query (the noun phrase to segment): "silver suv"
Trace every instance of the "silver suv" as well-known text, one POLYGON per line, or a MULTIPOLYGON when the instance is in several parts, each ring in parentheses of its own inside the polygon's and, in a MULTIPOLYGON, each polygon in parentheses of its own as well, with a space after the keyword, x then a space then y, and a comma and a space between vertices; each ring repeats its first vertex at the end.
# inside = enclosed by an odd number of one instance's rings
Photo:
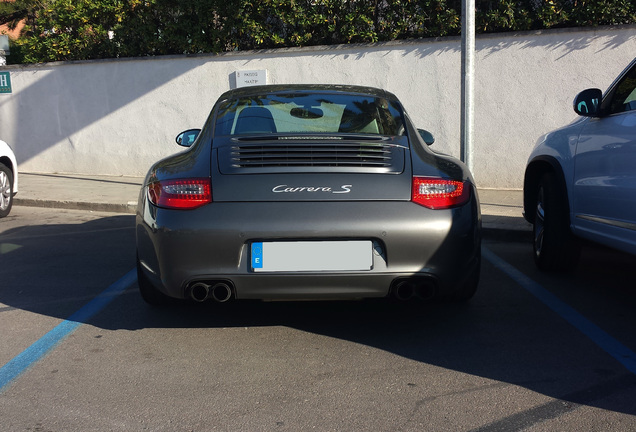
POLYGON ((537 266, 544 270, 565 270, 573 268, 577 264, 580 251, 578 239, 585 239, 636 255, 636 59, 634 59, 603 95, 600 89, 588 89, 578 94, 574 101, 574 111, 581 117, 569 125, 549 133, 540 139, 528 160, 524 182, 524 216, 534 227, 534 255, 537 266))

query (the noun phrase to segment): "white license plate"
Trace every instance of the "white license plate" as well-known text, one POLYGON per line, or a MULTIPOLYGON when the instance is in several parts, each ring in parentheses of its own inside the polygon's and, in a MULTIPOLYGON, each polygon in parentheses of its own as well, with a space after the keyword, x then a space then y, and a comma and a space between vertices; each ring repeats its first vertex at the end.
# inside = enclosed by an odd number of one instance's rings
POLYGON ((373 263, 373 246, 371 241, 299 241, 297 242, 256 242, 251 244, 251 266, 254 272, 316 271, 368 271, 372 269, 373 263))

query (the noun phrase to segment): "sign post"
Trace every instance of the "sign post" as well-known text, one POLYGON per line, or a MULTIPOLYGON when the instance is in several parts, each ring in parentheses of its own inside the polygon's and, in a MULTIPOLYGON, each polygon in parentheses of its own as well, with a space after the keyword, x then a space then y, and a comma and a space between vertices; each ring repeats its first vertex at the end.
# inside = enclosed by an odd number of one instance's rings
POLYGON ((461 51, 462 65, 461 70, 462 80, 461 91, 462 89, 461 106, 461 159, 468 167, 472 174, 474 168, 473 151, 474 111, 474 80, 475 26, 475 0, 462 0, 462 28, 461 32, 462 36, 461 51))

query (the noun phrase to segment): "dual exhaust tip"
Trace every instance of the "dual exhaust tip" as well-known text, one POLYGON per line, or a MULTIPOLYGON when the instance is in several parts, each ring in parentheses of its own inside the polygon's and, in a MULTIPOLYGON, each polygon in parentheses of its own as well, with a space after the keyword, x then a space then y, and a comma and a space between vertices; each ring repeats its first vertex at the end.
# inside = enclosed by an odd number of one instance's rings
POLYGON ((211 284, 203 282, 197 282, 190 287, 190 297, 197 302, 204 302, 209 299, 211 299, 219 303, 227 302, 233 298, 233 291, 231 285, 225 282, 216 282, 211 284))
POLYGON ((430 300, 436 297, 437 291, 436 285, 434 281, 429 279, 415 278, 413 279, 407 279, 401 280, 394 285, 392 289, 392 293, 395 298, 400 301, 407 301, 416 299, 419 300, 430 300))

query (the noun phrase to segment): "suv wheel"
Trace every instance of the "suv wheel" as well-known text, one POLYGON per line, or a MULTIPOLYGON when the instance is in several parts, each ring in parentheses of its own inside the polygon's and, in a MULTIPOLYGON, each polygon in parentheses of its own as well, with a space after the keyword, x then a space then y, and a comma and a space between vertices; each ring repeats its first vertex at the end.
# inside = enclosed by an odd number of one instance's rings
POLYGON ((0 217, 6 217, 11 210, 13 202, 13 175, 10 169, 4 165, 5 164, 0 163, 0 217))
POLYGON ((569 213, 566 203, 566 198, 560 188, 553 173, 544 173, 537 187, 536 198, 536 211, 533 226, 533 238, 534 260, 538 268, 547 271, 572 270, 577 264, 580 253, 580 248, 569 227, 569 213))

